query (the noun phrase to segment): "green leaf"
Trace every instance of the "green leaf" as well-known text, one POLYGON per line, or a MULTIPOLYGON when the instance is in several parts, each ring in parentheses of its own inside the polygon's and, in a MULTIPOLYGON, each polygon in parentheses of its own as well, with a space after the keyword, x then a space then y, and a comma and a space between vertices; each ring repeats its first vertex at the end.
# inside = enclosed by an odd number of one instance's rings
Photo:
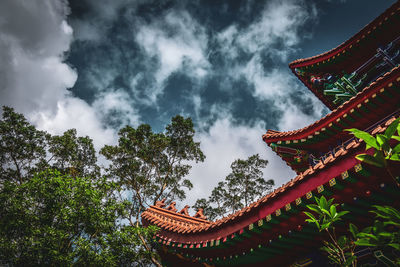
POLYGON ((400 141, 400 136, 393 136, 390 138, 398 141, 400 141))
POLYGON ((388 143, 389 139, 389 137, 388 139, 385 135, 379 134, 377 134, 376 137, 377 142, 381 148, 385 151, 389 151, 390 148, 388 143))
POLYGON ((342 211, 337 213, 337 217, 339 217, 339 218, 351 212, 347 211, 342 211))
POLYGON ((390 124, 387 128, 384 134, 385 134, 385 135, 389 140, 392 137, 399 125, 400 118, 398 118, 390 124))
POLYGON ((330 225, 331 227, 331 222, 329 222, 321 224, 321 230, 329 229, 330 225))
POLYGON ((376 158, 370 155, 366 154, 360 154, 356 156, 357 159, 366 163, 369 164, 379 167, 383 168, 384 167, 384 163, 376 158))
POLYGON ((400 154, 398 153, 394 154, 389 158, 389 159, 393 161, 400 161, 400 154))
POLYGON ((394 248, 399 251, 400 249, 400 244, 395 243, 392 243, 388 244, 388 245, 394 248))
POLYGON ((354 128, 352 129, 347 129, 344 131, 348 131, 350 132, 356 137, 360 139, 364 140, 365 143, 372 147, 376 149, 380 149, 379 145, 378 145, 377 141, 373 136, 366 132, 354 128))
POLYGON ((320 209, 318 205, 312 204, 308 205, 306 207, 311 210, 321 215, 322 215, 321 209, 320 209))
POLYGON ((337 216, 337 213, 336 208, 333 204, 330 208, 330 216, 333 217, 337 216))
POLYGON ((345 266, 349 266, 352 265, 353 261, 356 260, 356 256, 352 256, 354 255, 350 256, 346 259, 346 260, 344 264, 345 266))
POLYGON ((306 214, 310 219, 311 217, 312 222, 317 221, 317 220, 313 214, 309 212, 304 212, 304 214, 306 214))
POLYGON ((356 237, 358 233, 358 229, 354 224, 350 223, 349 226, 349 230, 354 238, 356 238, 356 237))
POLYGON ((393 148, 392 153, 400 153, 400 144, 398 144, 393 148))
POLYGON ((376 246, 376 245, 369 242, 369 239, 365 238, 362 238, 354 242, 356 245, 361 246, 376 246))
POLYGON ((330 217, 331 217, 331 215, 329 211, 325 209, 321 208, 321 211, 330 217))
POLYGON ((321 211, 323 209, 327 211, 329 209, 327 200, 326 199, 324 196, 321 196, 319 206, 321 207, 321 211))

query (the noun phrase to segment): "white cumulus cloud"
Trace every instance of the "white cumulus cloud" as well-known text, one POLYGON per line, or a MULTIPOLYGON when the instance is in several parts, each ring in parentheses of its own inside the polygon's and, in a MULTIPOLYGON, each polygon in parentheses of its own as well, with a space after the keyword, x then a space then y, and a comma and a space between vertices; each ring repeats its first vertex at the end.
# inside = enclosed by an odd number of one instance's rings
POLYGON ((192 205, 199 198, 207 198, 210 194, 212 189, 231 172, 230 166, 233 161, 237 159, 246 159, 250 156, 257 153, 263 158, 268 160, 269 162, 264 172, 264 179, 274 179, 276 185, 279 186, 294 177, 295 173, 286 165, 284 161, 271 150, 262 140, 262 135, 265 131, 265 125, 260 123, 252 127, 239 125, 235 125, 228 114, 226 114, 214 122, 209 131, 198 133, 195 138, 201 142, 201 148, 207 157, 204 162, 194 165, 189 175, 189 177, 194 186, 188 195, 187 202, 192 205))
POLYGON ((174 10, 169 12, 164 16, 154 20, 149 24, 144 24, 140 26, 135 39, 145 52, 148 57, 157 59, 159 63, 154 75, 156 83, 153 87, 148 89, 147 95, 151 103, 155 102, 158 95, 162 93, 165 80, 173 73, 183 68, 186 75, 196 79, 204 77, 208 73, 209 64, 206 53, 208 38, 203 27, 194 20, 187 11, 178 11, 174 10))
POLYGON ((60 134, 69 128, 76 128, 79 135, 88 135, 93 138, 97 149, 108 143, 116 142, 116 135, 114 129, 105 128, 102 124, 102 115, 111 109, 118 110, 131 117, 131 121, 136 120, 135 112, 114 102, 124 97, 120 95, 104 95, 92 107, 84 101, 71 95, 68 89, 73 87, 77 79, 77 72, 65 62, 65 56, 68 52, 73 38, 73 30, 66 21, 69 12, 68 1, 40 0, 2 0, 0 4, 0 59, 2 63, 0 67, 0 105, 7 105, 15 108, 17 112, 22 112, 33 123, 39 128, 46 130, 53 134, 60 134))

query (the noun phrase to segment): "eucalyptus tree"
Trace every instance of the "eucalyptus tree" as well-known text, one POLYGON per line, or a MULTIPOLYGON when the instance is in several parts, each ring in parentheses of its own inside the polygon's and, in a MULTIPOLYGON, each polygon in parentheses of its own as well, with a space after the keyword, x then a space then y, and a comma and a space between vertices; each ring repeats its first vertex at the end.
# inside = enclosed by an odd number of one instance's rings
POLYGON ((231 202, 226 203, 226 205, 232 205, 232 209, 235 210, 245 207, 270 191, 275 182, 272 179, 268 180, 264 180, 262 169, 266 167, 269 161, 260 158, 258 154, 254 154, 245 160, 239 159, 235 160, 231 165, 232 172, 226 177, 226 182, 228 190, 228 194, 238 198, 237 201, 234 197, 231 202))
POLYGON ((273 179, 267 180, 264 179, 262 169, 266 167, 268 161, 260 158, 258 154, 254 154, 245 160, 239 159, 235 160, 231 165, 231 173, 226 176, 224 181, 220 181, 216 187, 212 190, 211 194, 207 200, 200 199, 196 203, 197 206, 202 206, 206 215, 213 219, 227 215, 243 208, 270 192, 274 184, 273 179))

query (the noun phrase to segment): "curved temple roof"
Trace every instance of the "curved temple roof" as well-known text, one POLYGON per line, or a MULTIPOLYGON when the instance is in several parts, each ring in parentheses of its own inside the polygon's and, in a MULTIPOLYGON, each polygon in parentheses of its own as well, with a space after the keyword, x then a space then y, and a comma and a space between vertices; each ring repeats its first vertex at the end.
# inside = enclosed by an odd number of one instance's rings
MULTIPOLYGON (((293 202, 299 197, 303 196, 308 192, 313 190, 333 177, 340 176, 342 172, 356 165, 358 161, 351 157, 346 157, 349 153, 352 154, 361 149, 360 144, 357 140, 354 140, 345 147, 336 152, 334 156, 329 157, 303 172, 298 175, 293 179, 262 198, 239 211, 216 221, 212 222, 171 211, 157 206, 152 206, 142 213, 142 218, 149 224, 153 224, 159 226, 163 231, 160 235, 167 235, 169 241, 173 241, 185 243, 195 243, 206 242, 213 239, 215 240, 234 233, 265 216, 260 213, 261 208, 268 208, 268 214, 272 214, 277 210, 285 207, 288 203, 293 202), (348 161, 343 164, 343 169, 337 170, 333 173, 330 171, 328 177, 325 172, 320 177, 321 172, 334 165, 337 161, 348 161), (289 198, 287 196, 287 191, 296 192, 296 196, 289 198), (308 182, 307 187, 299 188, 308 182), (240 222, 243 218, 247 218, 244 222, 240 222)), ((387 126, 397 118, 393 117, 381 125, 379 125, 373 130, 373 134, 384 132, 387 126)))

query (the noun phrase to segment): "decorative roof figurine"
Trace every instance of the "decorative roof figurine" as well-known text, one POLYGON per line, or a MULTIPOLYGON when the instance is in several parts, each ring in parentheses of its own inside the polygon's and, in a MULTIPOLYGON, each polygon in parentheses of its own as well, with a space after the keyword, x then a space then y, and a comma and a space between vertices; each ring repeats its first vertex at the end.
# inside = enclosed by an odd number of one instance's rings
POLYGON ((188 212, 189 206, 188 205, 184 205, 186 206, 178 213, 183 214, 189 216, 190 216, 188 212))
POLYGON ((203 208, 200 208, 196 213, 194 216, 196 218, 202 219, 206 220, 207 218, 204 214, 203 212, 203 208))
POLYGON ((170 203, 170 205, 165 209, 175 212, 177 212, 176 206, 175 208, 176 202, 174 201, 170 203))
POLYGON ((156 202, 155 206, 161 208, 165 207, 167 205, 165 204, 166 198, 165 198, 160 201, 156 201, 156 202))

